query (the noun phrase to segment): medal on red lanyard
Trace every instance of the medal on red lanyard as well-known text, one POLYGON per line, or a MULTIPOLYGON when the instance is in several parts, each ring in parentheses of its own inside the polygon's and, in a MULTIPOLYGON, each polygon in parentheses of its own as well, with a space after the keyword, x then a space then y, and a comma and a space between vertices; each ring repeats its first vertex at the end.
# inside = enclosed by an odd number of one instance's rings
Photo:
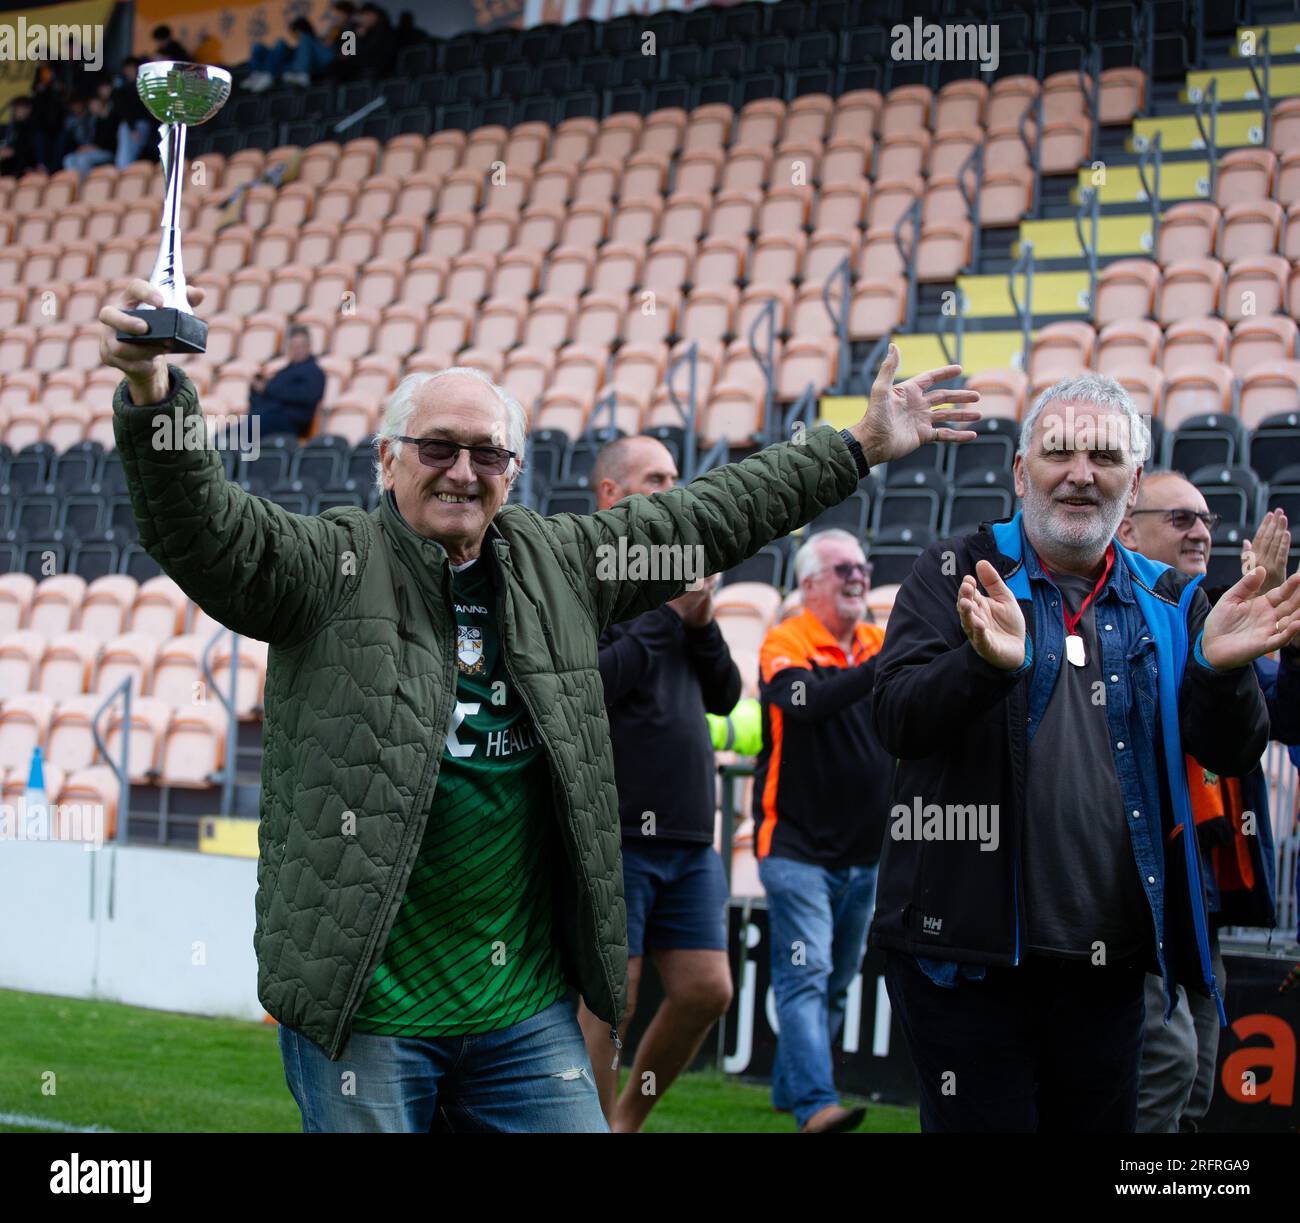
POLYGON ((1102 574, 1089 595, 1084 600, 1077 611, 1072 615, 1065 610, 1064 597, 1062 595, 1062 610, 1066 636, 1065 643, 1067 660, 1076 667, 1085 666, 1086 658, 1083 638, 1078 632, 1078 625, 1083 615, 1104 585, 1113 566, 1115 553, 1113 544, 1107 548, 1105 567, 1102 574))

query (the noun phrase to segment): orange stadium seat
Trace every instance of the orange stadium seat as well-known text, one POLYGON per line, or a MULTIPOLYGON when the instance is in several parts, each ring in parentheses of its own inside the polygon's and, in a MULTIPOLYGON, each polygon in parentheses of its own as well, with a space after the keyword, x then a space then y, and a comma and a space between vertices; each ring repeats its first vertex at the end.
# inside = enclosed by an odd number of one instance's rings
POLYGON ((1231 324, 1242 319, 1272 314, 1286 308, 1286 290, 1289 268, 1285 259, 1275 253, 1258 256, 1241 256, 1230 265, 1222 293, 1222 316, 1231 324))
POLYGON ((56 702, 48 695, 25 692, 8 688, 3 705, 0 705, 0 765, 20 771, 24 786, 33 749, 46 742, 56 702))
POLYGON ((126 632, 129 628, 133 606, 138 595, 138 585, 134 578, 124 575, 109 574, 96 579, 86 586, 81 602, 77 628, 82 632, 102 642, 126 632))
MULTIPOLYGON (((51 834, 57 839, 112 840, 116 834, 116 819, 120 786, 113 770, 106 766, 97 766, 77 770, 63 778, 57 790, 57 812, 51 834)), ((47 776, 47 791, 54 792, 52 780, 47 776)))
POLYGON ((1240 421, 1248 429, 1256 428, 1268 416, 1291 411, 1296 408, 1297 390, 1300 385, 1300 361, 1282 360, 1265 362, 1252 368, 1242 378, 1239 408, 1240 421))
POLYGON ((1292 318, 1280 314, 1265 317, 1246 318, 1238 322, 1233 329, 1230 350, 1229 363, 1235 375, 1239 378, 1262 364, 1291 360, 1297 353, 1297 324, 1292 318))
POLYGON ((1227 324, 1217 317, 1203 316, 1182 319, 1166 328, 1162 363, 1167 373, 1210 363, 1221 363, 1226 357, 1229 329, 1227 324))
POLYGON ((1017 420, 1022 416, 1028 380, 1023 371, 1012 369, 994 369, 975 373, 966 379, 966 388, 980 391, 980 411, 984 417, 1017 420))
POLYGON ((43 579, 36 588, 28 612, 27 627, 50 639, 79 627, 80 610, 85 597, 86 581, 75 574, 57 574, 43 579))
POLYGON ((92 728, 96 712, 104 700, 99 695, 64 697, 54 708, 44 742, 46 758, 66 772, 87 768, 102 760, 96 747, 92 728))
MULTIPOLYGON (((21 628, 25 627, 36 588, 36 581, 26 573, 15 572, 0 574, 0 638, 21 628)), ((0 692, 6 691, 0 687, 0 692)))
POLYGON ((1171 263, 1166 269, 1160 290, 1159 321, 1166 326, 1186 318, 1197 318, 1218 313, 1223 289, 1224 275, 1223 265, 1213 258, 1190 258, 1171 263))
POLYGON ((1233 374, 1230 367, 1215 363, 1177 371, 1167 375, 1161 417, 1167 431, 1174 429, 1191 417, 1213 413, 1231 414, 1233 374))
POLYGON ((1277 156, 1266 149, 1245 148, 1231 151, 1220 157, 1214 201, 1220 208, 1227 209, 1231 204, 1267 198, 1272 194, 1273 181, 1277 171, 1277 156))
POLYGON ((227 748, 227 718, 225 712, 213 701, 206 704, 192 704, 175 710, 162 747, 159 759, 159 780, 164 785, 183 788, 207 788, 215 783, 215 775, 224 765, 227 748))

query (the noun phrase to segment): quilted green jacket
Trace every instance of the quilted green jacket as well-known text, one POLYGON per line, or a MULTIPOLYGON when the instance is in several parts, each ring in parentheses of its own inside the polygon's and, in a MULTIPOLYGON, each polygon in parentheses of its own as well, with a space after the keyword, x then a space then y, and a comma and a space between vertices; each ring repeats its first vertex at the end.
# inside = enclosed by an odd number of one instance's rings
MULTIPOLYGON (((134 407, 122 382, 114 398, 114 428, 142 545, 194 602, 233 631, 268 643, 255 934, 259 999, 272 1016, 314 1040, 336 1061, 348 1040, 351 1021, 384 949, 423 835, 454 706, 456 665, 449 565, 443 547, 411 529, 388 494, 374 512, 344 506, 314 517, 293 514, 228 482, 217 451, 156 446, 179 408, 183 419, 200 412, 196 389, 174 366, 169 398, 160 405, 134 407)), ((700 546, 706 573, 725 570, 844 499, 858 486, 856 462, 835 428, 821 427, 680 487, 587 516, 542 517, 522 506, 503 506, 488 534, 503 579, 501 632, 508 668, 538 727, 553 778, 562 863, 556 889, 556 918, 566 973, 598 1018, 615 1025, 625 1012, 627 947, 615 778, 596 645, 605 624, 642 613, 682 593, 682 580, 611 581, 608 562, 624 536, 628 544, 700 546)))

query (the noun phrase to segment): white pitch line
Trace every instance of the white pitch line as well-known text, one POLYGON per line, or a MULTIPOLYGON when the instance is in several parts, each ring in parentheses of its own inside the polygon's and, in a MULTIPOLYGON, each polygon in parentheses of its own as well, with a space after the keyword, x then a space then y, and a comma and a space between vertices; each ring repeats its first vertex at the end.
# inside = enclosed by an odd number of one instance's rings
POLYGON ((108 1127, 94 1125, 84 1126, 72 1125, 45 1118, 20 1114, 0 1113, 0 1125, 20 1126, 63 1133, 111 1133, 115 1131, 108 1127))

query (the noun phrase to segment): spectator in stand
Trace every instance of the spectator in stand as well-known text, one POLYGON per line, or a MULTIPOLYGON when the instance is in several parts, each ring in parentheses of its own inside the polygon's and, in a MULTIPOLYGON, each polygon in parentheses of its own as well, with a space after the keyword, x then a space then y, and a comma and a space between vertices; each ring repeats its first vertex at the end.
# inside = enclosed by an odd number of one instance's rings
MULTIPOLYGON (((722 861, 713 847, 715 815, 715 762, 705 713, 727 714, 741 695, 741 679, 713 614, 713 584, 706 584, 632 620, 609 626, 599 640, 598 660, 613 747, 620 820, 628 937, 628 1003, 620 1033, 625 1032, 635 1008, 645 955, 653 959, 665 996, 639 1043, 631 1077, 616 1102, 617 1071, 609 1054, 608 1027, 583 1007, 579 1013, 603 1107, 612 1132, 638 1132, 656 1102, 694 1058, 708 1032, 731 1004, 732 985, 727 956, 726 913, 728 890, 722 861)), ((591 477, 599 510, 671 489, 679 476, 671 453, 657 439, 639 436, 616 439, 599 452, 591 477)))
POLYGON ((268 89, 279 80, 294 86, 305 88, 311 84, 313 76, 327 68, 334 60, 334 51, 319 40, 307 18, 299 17, 294 19, 289 28, 289 40, 279 39, 271 48, 259 43, 253 46, 249 62, 251 71, 244 83, 244 88, 252 92, 260 92, 268 89))
POLYGON ((331 15, 331 23, 323 41, 337 52, 340 50, 341 40, 345 31, 355 31, 357 7, 351 0, 335 0, 330 7, 331 15))
POLYGON ((70 114, 64 132, 67 150, 62 159, 64 169, 75 170, 82 179, 96 166, 113 161, 116 144, 116 123, 111 112, 112 82, 102 81, 90 101, 80 102, 76 110, 70 114))
POLYGON ((848 989, 862 966, 894 765, 871 726, 871 700, 883 631, 864 622, 871 569, 858 540, 846 531, 831 529, 814 534, 796 555, 795 566, 804 609, 768 631, 760 652, 760 695, 763 711, 763 737, 754 780, 755 849, 769 910, 771 971, 780 1029, 771 1091, 775 1109, 792 1112, 801 1133, 850 1131, 862 1122, 866 1108, 841 1106, 833 1082, 833 1045, 843 1024, 848 989))
POLYGON ((44 141, 34 118, 32 98, 25 96, 14 99, 11 105, 9 121, 0 130, 0 174, 19 177, 33 170, 44 168, 45 164, 43 153, 44 141))
POLYGON ((325 389, 325 374, 312 354, 310 336, 305 326, 294 325, 288 328, 286 339, 286 362, 273 374, 264 369, 252 379, 249 412, 260 419, 261 433, 294 433, 302 437, 311 426, 325 389))
POLYGON ((353 53, 341 55, 341 75, 346 79, 383 76, 392 70, 398 47, 396 34, 385 11, 373 3, 366 3, 358 10, 355 20, 356 41, 353 53))
POLYGON ((151 60, 157 60, 188 61, 189 55, 185 48, 174 38, 171 29, 168 25, 163 24, 155 27, 150 35, 153 45, 151 60))
POLYGON ((120 71, 114 82, 113 112, 117 120, 116 167, 121 171, 139 158, 148 144, 150 135, 157 125, 139 97, 136 85, 140 58, 130 57, 123 61, 120 71))

